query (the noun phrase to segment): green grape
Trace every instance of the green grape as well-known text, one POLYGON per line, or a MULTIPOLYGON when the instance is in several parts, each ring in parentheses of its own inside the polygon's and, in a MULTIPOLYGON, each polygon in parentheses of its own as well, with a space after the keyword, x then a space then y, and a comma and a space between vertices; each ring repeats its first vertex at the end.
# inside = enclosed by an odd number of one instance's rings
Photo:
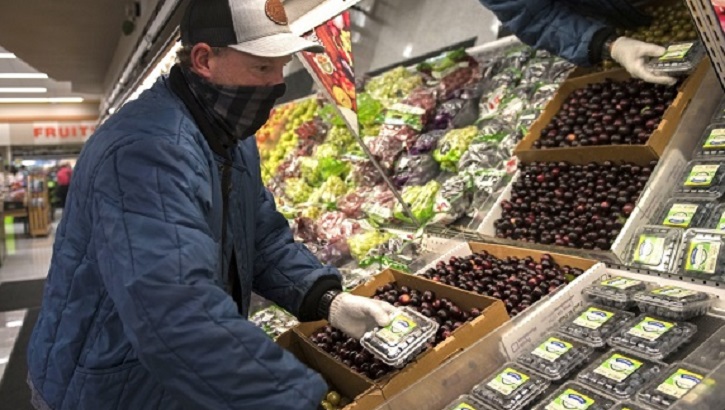
MULTIPOLYGON (((405 188, 401 194, 404 202, 408 204, 411 211, 418 222, 424 224, 434 217, 434 204, 436 195, 440 188, 440 184, 436 180, 428 182, 425 186, 409 186, 405 188)), ((405 222, 413 222, 405 213, 401 205, 396 203, 394 214, 395 218, 405 222)))
POLYGON ((375 230, 371 230, 357 235, 351 236, 348 240, 348 244, 352 256, 358 261, 366 257, 370 250, 377 247, 393 238, 393 235, 387 232, 375 230))
POLYGON ((286 196, 295 204, 306 202, 310 196, 313 192, 313 190, 303 179, 297 178, 287 178, 284 191, 286 196))

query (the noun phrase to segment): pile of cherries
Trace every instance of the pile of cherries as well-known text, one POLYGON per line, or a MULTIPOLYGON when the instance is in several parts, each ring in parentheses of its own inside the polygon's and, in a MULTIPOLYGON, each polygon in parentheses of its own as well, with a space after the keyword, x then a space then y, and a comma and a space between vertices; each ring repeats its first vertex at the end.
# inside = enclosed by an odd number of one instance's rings
POLYGON ((514 183, 511 198, 502 202, 502 216, 494 224, 497 237, 536 243, 594 250, 609 250, 627 219, 634 209, 637 201, 656 165, 656 160, 644 166, 628 163, 616 164, 608 160, 600 164, 574 165, 565 162, 553 163, 532 163, 520 166, 520 179, 514 183))
MULTIPOLYGON (((477 309, 465 310, 461 308, 447 298, 438 298, 434 292, 412 289, 407 286, 398 286, 395 282, 379 287, 376 291, 373 299, 385 301, 396 306, 407 306, 436 321, 440 326, 433 342, 428 347, 433 347, 447 338, 457 329, 467 322, 472 320, 481 315, 481 311, 477 309)), ((362 347, 360 343, 339 330, 331 326, 326 326, 318 333, 310 337, 312 341, 320 348, 355 371, 373 380, 379 379, 396 369, 383 363, 362 347)))
POLYGON ((677 94, 677 86, 657 85, 633 79, 618 83, 608 78, 605 82, 589 84, 584 88, 573 91, 561 108, 551 121, 541 132, 540 138, 534 142, 534 148, 544 149, 551 148, 604 145, 645 144, 653 132, 659 125, 666 110, 674 100, 677 94))
POLYGON ((543 254, 539 263, 531 257, 522 258, 510 257, 499 259, 486 252, 482 252, 462 257, 452 257, 448 263, 438 262, 435 268, 428 269, 422 276, 435 281, 502 300, 510 316, 515 316, 546 295, 554 292, 561 286, 565 285, 572 279, 584 273, 581 269, 557 265, 549 254, 543 254))

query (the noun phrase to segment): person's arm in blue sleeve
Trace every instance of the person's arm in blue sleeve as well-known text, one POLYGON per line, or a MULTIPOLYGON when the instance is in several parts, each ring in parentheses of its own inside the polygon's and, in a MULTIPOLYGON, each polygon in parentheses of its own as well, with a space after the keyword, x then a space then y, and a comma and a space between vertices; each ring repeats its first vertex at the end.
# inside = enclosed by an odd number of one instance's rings
POLYGON ((234 409, 291 408, 316 409, 326 390, 323 379, 273 342, 264 332, 239 315, 236 304, 215 282, 213 272, 218 266, 219 245, 210 228, 211 220, 205 212, 211 205, 211 188, 208 166, 184 148, 152 138, 146 138, 118 148, 103 161, 96 173, 93 200, 93 244, 104 286, 118 311, 126 333, 143 365, 185 408, 234 409))
POLYGON ((484 6, 493 12, 506 28, 512 32, 523 42, 537 49, 544 49, 581 66, 588 66, 599 63, 602 59, 602 52, 606 41, 615 34, 614 29, 599 21, 588 18, 571 9, 565 2, 553 0, 479 0, 484 6))

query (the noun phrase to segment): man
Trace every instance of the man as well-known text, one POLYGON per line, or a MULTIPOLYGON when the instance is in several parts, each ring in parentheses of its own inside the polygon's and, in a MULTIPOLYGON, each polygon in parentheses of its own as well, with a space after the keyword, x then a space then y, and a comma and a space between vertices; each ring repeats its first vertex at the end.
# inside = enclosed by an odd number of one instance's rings
POLYGON ((328 317, 332 324, 356 338, 375 326, 388 324, 395 309, 390 304, 341 293, 340 274, 333 268, 323 267, 303 245, 294 243, 286 220, 275 210, 273 198, 261 183, 259 155, 253 135, 265 122, 276 99, 284 93, 282 70, 292 54, 302 50, 319 51, 319 47, 290 33, 281 0, 192 0, 181 23, 182 41, 187 50, 184 63, 104 123, 86 145, 76 167, 63 220, 59 227, 42 307, 29 347, 29 380, 36 408, 84 410, 115 409, 316 409, 327 389, 321 377, 297 361, 246 319, 252 289, 287 309, 304 322, 328 317))
POLYGON ((57 183, 56 190, 56 197, 58 201, 58 205, 61 209, 65 207, 66 200, 72 174, 72 169, 68 163, 63 163, 56 174, 57 183))
POLYGON ((632 76, 649 82, 672 85, 677 81, 672 77, 654 74, 645 66, 650 57, 660 57, 665 51, 664 47, 624 37, 618 37, 609 21, 625 28, 632 28, 650 23, 650 17, 642 13, 634 4, 647 3, 641 0, 478 0, 493 12, 505 27, 525 43, 537 48, 547 50, 580 66, 596 65, 606 58, 611 58, 621 64, 632 76))

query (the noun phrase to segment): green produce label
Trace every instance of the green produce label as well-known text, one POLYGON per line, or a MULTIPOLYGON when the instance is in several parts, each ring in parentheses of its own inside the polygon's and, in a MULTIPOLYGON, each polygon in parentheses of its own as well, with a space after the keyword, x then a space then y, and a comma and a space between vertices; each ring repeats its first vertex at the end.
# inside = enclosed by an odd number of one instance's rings
POLYGON ((377 332, 377 336, 392 345, 398 344, 419 325, 414 320, 403 314, 398 314, 389 325, 381 329, 377 332))
POLYGON ((703 377, 702 375, 688 371, 684 369, 679 369, 661 384, 657 388, 657 390, 672 397, 681 398, 693 388, 702 381, 703 377))
POLYGON ((466 403, 461 403, 457 405, 453 410, 476 410, 475 408, 470 405, 466 403))
POLYGON ((720 149, 725 147, 725 128, 717 128, 712 130, 705 142, 703 147, 706 149, 720 149))
POLYGON ((692 204, 673 204, 663 222, 663 225, 677 227, 688 228, 691 222, 698 209, 698 205, 692 204))
POLYGON ((596 308, 590 307, 576 319, 573 323, 577 325, 591 329, 598 329, 614 316, 613 313, 596 308))
POLYGON ((641 284, 641 281, 625 278, 620 277, 616 277, 611 279, 605 280, 600 283, 603 286, 613 287, 614 288, 624 290, 641 284))
POLYGON ((657 320, 650 317, 645 317, 641 322, 629 330, 628 333, 633 336, 652 341, 656 340, 675 326, 673 323, 657 320))
POLYGON ((679 44, 674 44, 669 46, 664 54, 660 58, 659 56, 659 61, 664 62, 668 62, 672 61, 683 60, 691 48, 693 47, 694 43, 683 43, 679 44))
POLYGON ((666 296, 679 299, 694 295, 699 292, 674 286, 666 286, 653 290, 651 293, 655 295, 659 295, 666 296))
POLYGON ((573 389, 566 389, 563 393, 556 398, 545 407, 546 410, 586 410, 596 403, 595 401, 586 395, 580 393, 573 389))
POLYGON ((712 184, 720 166, 721 165, 696 165, 692 167, 692 168, 685 182, 685 186, 700 187, 708 187, 712 184))
POLYGON ((617 354, 613 354, 610 358, 593 371, 595 373, 617 382, 622 382, 641 367, 643 363, 637 360, 617 354))
POLYGON ((685 270, 693 272, 698 272, 708 274, 714 274, 717 267, 719 253, 721 245, 721 242, 697 241, 691 241, 688 249, 685 270))
POLYGON ((550 362, 554 362, 573 348, 573 345, 554 337, 551 337, 535 349, 532 354, 550 362))
POLYGON ((517 389, 528 381, 531 378, 527 375, 510 368, 507 368, 500 373, 486 385, 488 387, 506 396, 510 395, 517 389))
POLYGON ((640 235, 638 243, 634 254, 633 261, 641 264, 655 266, 660 265, 664 256, 665 248, 665 238, 651 235, 640 235))
POLYGON ((715 229, 721 230, 725 230, 725 213, 724 211, 721 215, 717 225, 717 228, 715 229))

